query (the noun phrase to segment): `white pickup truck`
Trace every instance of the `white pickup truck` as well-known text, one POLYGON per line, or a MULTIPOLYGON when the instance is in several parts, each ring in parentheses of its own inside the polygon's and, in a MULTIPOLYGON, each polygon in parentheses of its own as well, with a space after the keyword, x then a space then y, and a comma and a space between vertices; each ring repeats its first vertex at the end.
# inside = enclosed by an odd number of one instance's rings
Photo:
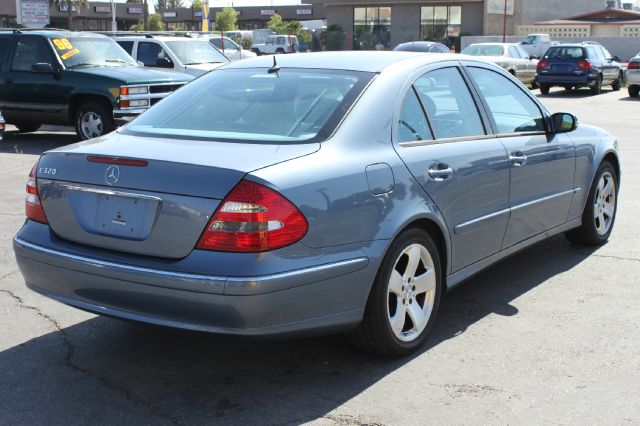
POLYGON ((298 51, 298 41, 296 36, 288 35, 269 35, 266 39, 265 43, 254 44, 251 49, 253 51, 258 55, 271 54, 277 54, 294 53, 298 51))
POLYGON ((529 34, 522 40, 520 44, 522 48, 526 50, 528 54, 534 56, 537 58, 541 58, 545 54, 549 47, 558 43, 552 41, 549 34, 529 34))

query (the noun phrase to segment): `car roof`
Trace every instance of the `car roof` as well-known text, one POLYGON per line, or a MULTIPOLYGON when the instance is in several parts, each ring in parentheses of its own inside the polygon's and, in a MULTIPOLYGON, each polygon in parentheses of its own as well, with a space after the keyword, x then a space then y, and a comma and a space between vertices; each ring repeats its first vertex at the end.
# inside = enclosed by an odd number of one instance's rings
POLYGON ((577 47, 596 46, 600 46, 602 45, 596 42, 581 42, 579 43, 560 43, 550 46, 550 48, 557 47, 577 47))
POLYGON ((202 38, 197 38, 174 36, 159 36, 147 37, 144 35, 132 35, 130 36, 120 36, 114 37, 114 40, 119 40, 128 41, 139 40, 150 41, 154 40, 163 41, 202 41, 202 38))
POLYGON ((483 43, 474 43, 468 46, 487 45, 495 45, 504 46, 519 45, 519 43, 510 43, 492 42, 487 42, 483 43))
POLYGON ((84 32, 72 31, 61 29, 60 30, 56 29, 28 30, 22 30, 18 29, 14 31, 10 30, 0 30, 0 34, 5 34, 36 35, 47 37, 49 38, 54 37, 79 37, 96 38, 94 37, 110 38, 106 36, 101 34, 89 32, 84 32))
MULTIPOLYGON (((400 64, 409 68, 445 61, 460 60, 466 60, 479 61, 476 57, 466 55, 452 54, 427 55, 423 52, 389 51, 340 51, 338 52, 316 52, 300 54, 279 55, 275 58, 279 67, 359 71, 377 73, 392 65, 400 64)), ((266 55, 239 61, 224 66, 225 69, 268 68, 273 66, 274 56, 266 55)))

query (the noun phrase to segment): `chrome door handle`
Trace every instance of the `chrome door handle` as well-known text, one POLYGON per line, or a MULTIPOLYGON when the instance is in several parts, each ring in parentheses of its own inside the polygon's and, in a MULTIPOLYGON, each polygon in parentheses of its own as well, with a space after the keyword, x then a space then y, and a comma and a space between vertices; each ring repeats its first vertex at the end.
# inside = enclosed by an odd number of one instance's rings
POLYGON ((435 181, 443 181, 449 179, 453 174, 453 169, 447 165, 441 163, 437 163, 430 166, 428 170, 428 174, 431 179, 435 181))
POLYGON ((527 156, 523 153, 520 151, 515 151, 511 153, 510 152, 509 159, 511 163, 511 164, 517 167, 519 166, 523 166, 527 164, 527 156))

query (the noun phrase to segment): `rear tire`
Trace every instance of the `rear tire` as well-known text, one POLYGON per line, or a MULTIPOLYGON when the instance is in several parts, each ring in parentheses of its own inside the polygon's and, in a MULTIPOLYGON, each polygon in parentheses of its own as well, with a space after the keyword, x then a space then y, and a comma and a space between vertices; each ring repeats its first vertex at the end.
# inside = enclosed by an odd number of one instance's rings
POLYGON ((41 124, 37 123, 21 122, 23 123, 14 123, 14 125, 18 130, 21 133, 29 133, 37 131, 41 126, 41 124))
POLYGON ((550 86, 546 84, 540 84, 539 86, 541 94, 545 95, 549 94, 550 88, 550 86))
POLYGON ((628 87, 628 93, 630 97, 638 97, 638 96, 640 93, 640 86, 634 85, 628 87))
POLYGON ((569 85, 565 85, 567 86, 564 86, 564 90, 567 91, 571 91, 573 90, 573 86, 569 85))
POLYGON ((391 245, 383 261, 373 284, 366 306, 363 320, 355 330, 347 334, 352 343, 362 350, 384 356, 398 356, 407 355, 417 350, 427 338, 437 315, 442 292, 443 283, 440 257, 436 244, 429 234, 419 229, 409 229, 401 234, 391 245))
POLYGON ((623 79, 623 75, 621 74, 620 73, 618 79, 614 80, 611 85, 613 91, 619 91, 621 88, 623 79))
POLYGON ((74 120, 76 132, 82 140, 86 140, 101 136, 115 130, 115 124, 111 108, 106 107, 102 102, 94 101, 90 101, 83 104, 77 109, 74 120))
POLYGON ((580 244, 595 246, 604 244, 608 239, 612 231, 617 211, 618 180, 614 167, 610 162, 604 160, 599 167, 591 187, 586 201, 586 205, 582 217, 582 225, 575 229, 571 230, 566 233, 567 238, 571 241, 580 244))
POLYGON ((275 53, 276 54, 285 54, 285 53, 284 49, 280 48, 278 48, 275 53))
POLYGON ((590 90, 593 95, 597 95, 601 93, 602 91, 602 77, 598 77, 594 85, 590 86, 590 90))

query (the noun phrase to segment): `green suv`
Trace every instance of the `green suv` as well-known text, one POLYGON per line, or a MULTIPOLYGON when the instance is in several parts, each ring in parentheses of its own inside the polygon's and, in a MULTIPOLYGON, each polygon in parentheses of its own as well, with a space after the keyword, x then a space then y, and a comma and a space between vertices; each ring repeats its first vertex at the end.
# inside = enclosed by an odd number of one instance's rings
POLYGON ((74 125, 78 135, 84 140, 100 136, 115 129, 117 120, 135 117, 193 78, 185 74, 158 70, 150 70, 140 66, 111 38, 97 34, 45 29, 28 31, 24 30, 0 31, 0 110, 7 123, 15 125, 21 133, 36 131, 42 124, 63 125, 74 125))

